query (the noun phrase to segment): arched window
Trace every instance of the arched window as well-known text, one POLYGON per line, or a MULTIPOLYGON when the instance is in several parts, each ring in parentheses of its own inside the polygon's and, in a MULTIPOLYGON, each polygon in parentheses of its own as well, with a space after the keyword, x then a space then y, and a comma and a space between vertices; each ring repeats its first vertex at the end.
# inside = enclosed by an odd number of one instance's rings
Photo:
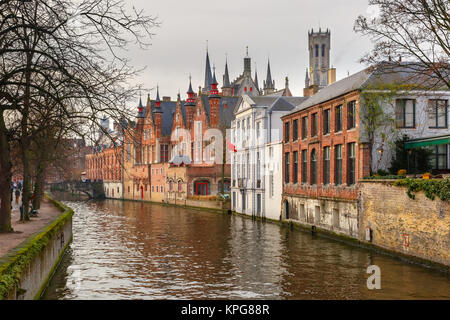
POLYGON ((311 153, 311 184, 317 184, 317 158, 316 151, 314 148, 311 153))
POLYGON ((172 191, 173 191, 173 181, 170 181, 169 184, 169 190, 172 191))
POLYGON ((182 182, 180 179, 178 182, 178 192, 181 192, 182 190, 182 182))

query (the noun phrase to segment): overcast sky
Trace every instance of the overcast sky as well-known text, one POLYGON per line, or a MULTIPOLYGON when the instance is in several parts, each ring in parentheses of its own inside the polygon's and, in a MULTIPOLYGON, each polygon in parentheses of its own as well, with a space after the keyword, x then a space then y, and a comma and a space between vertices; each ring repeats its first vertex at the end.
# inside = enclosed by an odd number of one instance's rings
MULTIPOLYGON (((302 96, 306 68, 308 64, 308 29, 331 29, 331 63, 337 70, 337 80, 360 70, 366 66, 359 63, 360 57, 371 48, 370 40, 353 32, 354 22, 358 15, 372 13, 367 0, 279 0, 275 1, 261 0, 226 0, 220 1, 202 0, 125 0, 137 8, 143 8, 148 15, 157 16, 162 26, 153 30, 152 46, 146 51, 130 48, 132 63, 137 68, 147 67, 138 80, 147 88, 155 88, 150 92, 152 99, 156 96, 156 84, 159 84, 161 96, 170 96, 174 99, 180 89, 182 99, 185 99, 190 73, 194 91, 198 91, 198 86, 203 86, 207 39, 211 64, 216 64, 216 75, 221 87, 226 55, 227 54, 231 81, 242 73, 246 46, 249 46, 249 55, 252 59, 252 76, 257 66, 259 86, 266 77, 268 56, 270 58, 272 75, 277 89, 284 88, 284 79, 288 75, 292 94, 296 96, 302 96)), ((143 91, 145 97, 148 91, 143 91)))

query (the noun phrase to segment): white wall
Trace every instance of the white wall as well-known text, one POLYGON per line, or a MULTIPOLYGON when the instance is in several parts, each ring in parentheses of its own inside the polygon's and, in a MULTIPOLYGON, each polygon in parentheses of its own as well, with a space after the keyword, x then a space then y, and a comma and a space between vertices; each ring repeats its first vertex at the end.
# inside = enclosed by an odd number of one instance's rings
POLYGON ((106 198, 117 199, 118 199, 122 198, 123 194, 123 187, 121 182, 105 182, 104 180, 103 184, 104 186, 104 190, 106 198), (113 191, 114 189, 114 195, 113 193, 112 189, 113 191))
MULTIPOLYGON (((395 122, 389 124, 378 129, 377 132, 374 145, 372 152, 372 171, 376 171, 380 169, 388 170, 390 167, 395 147, 394 142, 404 134, 408 135, 411 139, 422 138, 445 135, 450 133, 450 107, 448 103, 450 99, 450 93, 443 92, 439 93, 412 92, 412 93, 399 95, 397 98, 402 99, 416 99, 415 110, 415 128, 395 128, 395 122), (448 100, 447 102, 447 128, 429 128, 428 101, 431 99, 441 99, 448 100), (384 151, 380 154, 379 149, 384 151)), ((395 120, 395 100, 389 103, 384 103, 384 109, 386 113, 395 120)), ((447 144, 447 154, 450 154, 450 146, 447 144)), ((450 167, 450 156, 447 159, 449 169, 450 167)))

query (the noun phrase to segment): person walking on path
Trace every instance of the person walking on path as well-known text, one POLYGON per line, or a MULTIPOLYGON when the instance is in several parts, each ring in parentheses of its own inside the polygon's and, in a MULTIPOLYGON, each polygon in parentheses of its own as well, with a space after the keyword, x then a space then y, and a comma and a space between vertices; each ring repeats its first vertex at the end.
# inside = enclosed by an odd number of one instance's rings
POLYGON ((21 193, 19 189, 16 189, 15 194, 15 198, 16 196, 15 201, 17 205, 19 202, 20 195, 21 193))

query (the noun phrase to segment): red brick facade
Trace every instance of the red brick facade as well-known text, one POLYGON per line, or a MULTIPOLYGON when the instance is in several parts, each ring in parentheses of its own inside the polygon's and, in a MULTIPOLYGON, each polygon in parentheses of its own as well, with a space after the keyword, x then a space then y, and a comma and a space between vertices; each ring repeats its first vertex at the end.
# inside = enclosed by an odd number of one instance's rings
POLYGON ((329 198, 356 199, 357 195, 356 190, 350 186, 369 174, 369 153, 365 145, 359 143, 359 123, 358 119, 359 95, 357 90, 317 105, 312 106, 283 117, 283 189, 283 194, 298 195, 309 197, 325 197, 329 198), (303 119, 307 119, 306 137, 302 136, 304 123, 303 119), (329 154, 328 161, 324 161, 325 150, 328 146, 329 154), (306 168, 306 182, 302 182, 302 171, 306 168), (303 159, 302 152, 306 152, 307 159, 305 168, 303 159), (297 162, 297 182, 295 182, 295 162, 297 162), (294 132, 295 120, 297 121, 297 133, 294 132), (348 112, 352 105, 354 105, 354 112, 348 112), (289 177, 285 177, 287 167, 289 172, 289 177), (349 172, 354 166, 354 175, 349 172), (329 111, 329 118, 325 116, 329 111), (285 156, 289 156, 288 163, 285 156), (325 169, 329 166, 329 170, 325 169))

